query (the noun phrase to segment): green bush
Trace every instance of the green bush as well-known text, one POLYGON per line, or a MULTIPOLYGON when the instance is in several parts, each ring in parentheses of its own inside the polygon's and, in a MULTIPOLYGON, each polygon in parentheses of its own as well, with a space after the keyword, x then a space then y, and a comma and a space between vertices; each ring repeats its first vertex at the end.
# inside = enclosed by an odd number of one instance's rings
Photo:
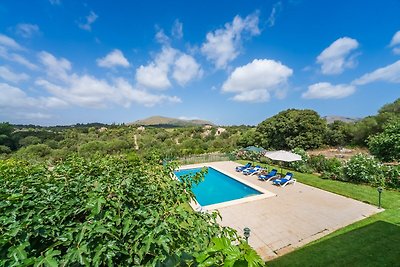
POLYGON ((351 182, 360 183, 368 183, 374 185, 380 185, 378 186, 384 185, 384 175, 383 171, 382 164, 372 157, 361 154, 358 154, 352 157, 345 165, 343 170, 345 179, 351 182))
POLYGON ((400 166, 388 166, 390 167, 386 167, 385 176, 385 182, 387 186, 396 189, 400 189, 400 166))
POLYGON ((309 157, 307 153, 304 149, 300 148, 294 148, 292 151, 292 152, 301 156, 302 160, 300 161, 298 161, 292 162, 288 164, 290 168, 292 168, 296 171, 298 171, 304 173, 312 173, 312 169, 309 167, 308 163, 309 157))
POLYGON ((11 153, 11 149, 7 146, 4 145, 0 145, 0 154, 7 154, 11 153))
POLYGON ((311 156, 308 162, 309 166, 315 171, 322 174, 321 178, 330 179, 343 179, 343 166, 340 160, 336 158, 333 158, 329 159, 322 155, 317 155, 315 156, 311 156))
POLYGON ((221 228, 216 222, 217 214, 193 212, 187 204, 193 197, 191 186, 201 179, 201 175, 185 178, 180 182, 171 178, 173 166, 158 164, 158 160, 150 164, 139 161, 137 157, 93 156, 90 161, 74 155, 50 168, 45 165, 27 163, 15 160, 0 160, 0 266, 148 266, 174 266, 178 263, 193 266, 199 263, 220 266, 224 263, 260 266, 262 262, 258 255, 238 239, 234 231, 227 228, 221 228))
POLYGON ((386 124, 383 132, 374 136, 370 137, 368 143, 371 153, 380 159, 387 162, 394 161, 400 161, 400 119, 390 121, 386 124))

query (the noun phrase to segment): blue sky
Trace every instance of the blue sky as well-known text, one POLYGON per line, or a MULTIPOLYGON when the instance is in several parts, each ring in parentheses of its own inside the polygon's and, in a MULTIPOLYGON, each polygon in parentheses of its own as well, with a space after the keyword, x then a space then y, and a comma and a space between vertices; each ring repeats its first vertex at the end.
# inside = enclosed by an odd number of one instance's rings
POLYGON ((383 104, 392 102, 400 96, 400 2, 395 0, 379 1, 303 1, 299 0, 275 1, 178 1, 96 1, 49 0, 5 0, 0 3, 0 121, 49 125, 93 122, 116 123, 129 122, 149 116, 158 115, 173 117, 206 119, 222 125, 239 124, 257 124, 268 117, 288 108, 315 109, 321 116, 330 115, 361 117, 375 114, 383 104))

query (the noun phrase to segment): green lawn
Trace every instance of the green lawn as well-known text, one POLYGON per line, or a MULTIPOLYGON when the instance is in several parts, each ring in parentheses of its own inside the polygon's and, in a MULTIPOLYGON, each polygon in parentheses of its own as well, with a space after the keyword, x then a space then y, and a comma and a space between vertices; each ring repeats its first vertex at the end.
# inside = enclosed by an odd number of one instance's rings
MULTIPOLYGON (((385 211, 343 228, 335 232, 281 257, 267 263, 268 266, 400 266, 400 192, 396 191, 385 191, 382 194, 382 206, 385 211)), ((375 187, 354 184, 331 180, 322 179, 317 176, 310 174, 305 174, 292 171, 296 179, 300 182, 306 184, 371 204, 377 205, 378 201, 378 194, 375 187)), ((247 163, 244 161, 238 161, 241 163, 247 163)), ((288 171, 283 168, 283 172, 288 171)))

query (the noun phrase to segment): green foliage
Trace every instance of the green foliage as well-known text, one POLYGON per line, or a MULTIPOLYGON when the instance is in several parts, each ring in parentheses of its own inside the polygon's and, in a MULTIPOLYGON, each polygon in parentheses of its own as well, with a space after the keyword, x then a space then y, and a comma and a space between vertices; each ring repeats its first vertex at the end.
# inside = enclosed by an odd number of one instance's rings
POLYGON ((11 135, 14 130, 13 126, 11 125, 7 122, 2 122, 4 123, 0 123, 0 135, 2 135, 11 136, 11 135))
POLYGON ((311 173, 312 171, 308 164, 309 157, 307 153, 304 149, 300 148, 296 148, 292 149, 292 152, 301 156, 302 160, 289 163, 289 166, 295 170, 304 173, 311 173))
MULTIPOLYGON (((195 263, 195 257, 216 244, 213 238, 218 237, 229 243, 236 240, 235 233, 230 230, 222 228, 216 223, 217 214, 197 213, 188 208, 188 203, 193 196, 191 186, 201 178, 201 174, 195 177, 187 177, 181 182, 171 178, 174 165, 160 165, 156 162, 145 164, 132 154, 129 158, 110 156, 94 156, 89 160, 76 156, 70 157, 50 168, 41 164, 32 164, 12 159, 0 161, 0 266, 94 266, 117 265, 134 266, 155 265, 167 261, 170 257, 184 259, 184 264, 191 265, 195 263)), ((233 258, 261 265, 254 251, 242 245, 236 246, 229 245, 234 251, 221 250, 226 261, 232 262, 233 258)), ((215 262, 221 262, 219 253, 215 262)))
POLYGON ((385 167, 385 182, 386 186, 397 189, 400 189, 400 166, 387 166, 389 167, 385 167))
POLYGON ((4 145, 0 145, 0 154, 7 154, 11 153, 11 149, 7 146, 4 145))
POLYGON ((311 156, 308 162, 309 166, 315 171, 322 174, 322 178, 335 179, 343 179, 343 166, 340 160, 336 158, 331 158, 329 159, 322 155, 317 155, 315 156, 311 156))
POLYGON ((356 123, 352 129, 353 139, 353 144, 358 145, 367 146, 368 137, 375 135, 385 130, 386 126, 385 126, 390 120, 400 119, 400 98, 392 103, 387 104, 382 107, 378 112, 377 116, 369 116, 363 119, 356 123))
POLYGON ((41 142, 40 138, 39 138, 35 136, 28 136, 26 137, 25 137, 20 140, 19 139, 19 144, 20 146, 24 146, 35 145, 41 143, 41 142))
POLYGON ((345 165, 343 170, 345 179, 351 182, 360 183, 368 183, 374 185, 384 185, 384 175, 383 171, 382 164, 372 157, 361 154, 357 154, 351 158, 345 165))
POLYGON ((34 145, 30 145, 26 147, 24 147, 18 150, 15 155, 16 158, 28 160, 34 160, 36 161, 41 159, 46 158, 52 153, 52 149, 48 146, 44 144, 38 144, 34 145))
POLYGON ((352 124, 346 123, 342 121, 334 121, 333 123, 329 124, 328 125, 328 130, 327 128, 325 143, 330 146, 345 146, 345 145, 350 143, 353 137, 351 130, 352 124))
POLYGON ((319 116, 315 111, 309 110, 304 110, 288 109, 290 110, 283 111, 276 115, 264 121, 258 125, 256 130, 258 134, 257 144, 265 148, 280 149, 292 149, 298 147, 304 149, 319 148, 323 143, 327 128, 326 121, 319 116))
POLYGON ((254 129, 250 129, 242 133, 237 141, 237 146, 242 147, 246 147, 255 145, 257 137, 257 133, 254 129))
POLYGON ((247 266, 251 267, 256 266, 264 266, 264 263, 258 254, 245 242, 241 241, 238 246, 232 244, 231 240, 224 238, 213 238, 211 247, 199 254, 196 258, 199 267, 216 266, 233 266, 231 267, 247 266))
POLYGON ((380 159, 387 162, 392 161, 400 161, 400 118, 389 121, 385 126, 383 132, 374 136, 370 137, 368 143, 371 153, 380 159))

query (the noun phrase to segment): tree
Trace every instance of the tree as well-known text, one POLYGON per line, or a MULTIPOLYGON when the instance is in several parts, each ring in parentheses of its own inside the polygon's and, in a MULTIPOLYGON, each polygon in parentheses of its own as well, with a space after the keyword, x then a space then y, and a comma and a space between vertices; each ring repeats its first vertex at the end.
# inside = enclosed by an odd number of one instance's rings
POLYGON ((6 146, 10 148, 11 150, 16 149, 16 146, 14 141, 11 136, 14 129, 8 122, 3 122, 5 123, 0 123, 0 145, 6 146))
POLYGON ((343 146, 350 143, 352 139, 353 135, 352 136, 351 127, 353 125, 342 121, 334 121, 333 123, 329 124, 328 125, 328 126, 325 143, 331 146, 343 146))
POLYGON ((316 148, 320 147, 323 143, 324 137, 326 133, 327 129, 326 121, 319 116, 314 110, 306 110, 288 109, 290 110, 283 111, 276 115, 264 121, 258 125, 256 131, 258 134, 257 144, 265 148, 280 149, 292 149, 297 147, 305 149, 316 148))
POLYGON ((381 133, 370 137, 368 143, 371 153, 383 161, 389 162, 390 161, 400 161, 400 119, 394 119, 385 124, 384 131, 381 133))
POLYGON ((41 143, 41 142, 40 138, 39 138, 35 136, 28 136, 24 138, 23 137, 20 141, 19 139, 19 145, 24 146, 35 145, 41 143))

